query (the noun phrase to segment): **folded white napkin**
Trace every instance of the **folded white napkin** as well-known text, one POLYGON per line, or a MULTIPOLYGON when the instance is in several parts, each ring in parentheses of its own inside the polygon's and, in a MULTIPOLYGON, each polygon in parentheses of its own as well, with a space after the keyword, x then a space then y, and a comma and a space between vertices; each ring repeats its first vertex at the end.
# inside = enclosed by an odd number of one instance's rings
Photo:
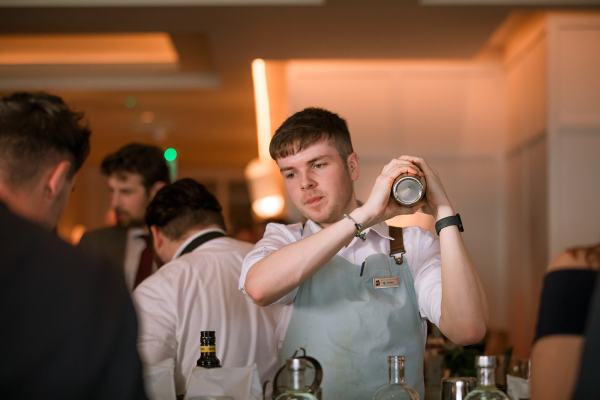
POLYGON ((174 359, 167 359, 152 365, 144 364, 144 383, 147 394, 150 400, 176 400, 176 392, 174 380, 174 359))
POLYGON ((184 400, 192 400, 196 398, 206 398, 222 396, 227 396, 234 400, 261 400, 262 396, 262 391, 257 366, 254 364, 247 367, 227 367, 207 369, 198 367, 194 368, 188 383, 184 400))
POLYGON ((530 398, 529 391, 529 380, 511 375, 507 375, 507 393, 511 399, 516 400, 526 400, 530 398))

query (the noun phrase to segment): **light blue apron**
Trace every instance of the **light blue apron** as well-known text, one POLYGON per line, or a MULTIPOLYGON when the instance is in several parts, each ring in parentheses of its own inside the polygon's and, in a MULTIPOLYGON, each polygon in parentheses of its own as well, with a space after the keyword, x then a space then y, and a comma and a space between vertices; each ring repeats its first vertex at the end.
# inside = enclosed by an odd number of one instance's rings
POLYGON ((423 365, 424 339, 413 280, 406 261, 398 265, 393 257, 383 254, 373 254, 366 259, 363 265, 356 265, 339 256, 335 256, 314 275, 300 286, 294 301, 293 312, 280 355, 283 360, 290 356, 297 347, 304 347, 307 354, 317 359, 323 367, 322 396, 324 400, 355 399, 359 400, 370 399, 378 387, 388 382, 387 355, 406 355, 406 382, 418 391, 422 399, 424 398, 423 365), (399 286, 391 288, 374 288, 374 278, 396 276, 400 278, 399 286))

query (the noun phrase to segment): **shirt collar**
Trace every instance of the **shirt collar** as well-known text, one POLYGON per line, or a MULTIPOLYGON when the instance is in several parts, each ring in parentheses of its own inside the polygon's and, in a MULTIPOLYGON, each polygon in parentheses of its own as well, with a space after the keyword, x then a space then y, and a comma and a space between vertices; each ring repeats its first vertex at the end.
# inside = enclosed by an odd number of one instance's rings
POLYGON ((130 238, 140 238, 146 235, 149 235, 149 232, 147 228, 143 227, 134 227, 128 229, 127 233, 130 238))
POLYGON ((196 232, 187 238, 178 248, 173 257, 171 261, 179 257, 181 253, 189 243, 191 243, 193 240, 202 235, 209 232, 220 232, 224 234, 226 234, 227 233, 223 230, 219 228, 215 227, 210 227, 196 232))

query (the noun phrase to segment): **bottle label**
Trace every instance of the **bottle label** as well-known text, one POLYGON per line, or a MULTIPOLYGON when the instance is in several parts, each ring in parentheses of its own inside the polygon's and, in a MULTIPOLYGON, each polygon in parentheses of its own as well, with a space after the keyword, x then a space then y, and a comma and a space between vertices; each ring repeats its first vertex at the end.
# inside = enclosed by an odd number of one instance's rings
POLYGON ((216 346, 212 345, 201 345, 200 348, 201 353, 215 353, 216 349, 216 346))

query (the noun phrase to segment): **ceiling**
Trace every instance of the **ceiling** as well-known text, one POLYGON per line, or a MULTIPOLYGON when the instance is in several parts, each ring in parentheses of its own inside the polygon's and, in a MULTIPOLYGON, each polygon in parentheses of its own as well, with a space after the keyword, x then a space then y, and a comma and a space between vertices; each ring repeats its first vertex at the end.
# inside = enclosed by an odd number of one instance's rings
POLYGON ((104 7, 3 7, 0 0, 0 38, 18 34, 168 33, 179 56, 178 69, 164 71, 142 66, 116 68, 92 66, 0 66, 0 90, 5 92, 30 86, 59 93, 76 107, 86 112, 93 130, 91 165, 95 166, 106 153, 130 141, 155 142, 164 146, 174 146, 179 150, 181 166, 241 168, 257 154, 255 119, 250 64, 256 58, 280 60, 299 59, 468 59, 477 55, 497 28, 514 10, 531 11, 537 8, 517 8, 509 6, 423 6, 416 0, 328 0, 319 5, 252 6, 104 7))

